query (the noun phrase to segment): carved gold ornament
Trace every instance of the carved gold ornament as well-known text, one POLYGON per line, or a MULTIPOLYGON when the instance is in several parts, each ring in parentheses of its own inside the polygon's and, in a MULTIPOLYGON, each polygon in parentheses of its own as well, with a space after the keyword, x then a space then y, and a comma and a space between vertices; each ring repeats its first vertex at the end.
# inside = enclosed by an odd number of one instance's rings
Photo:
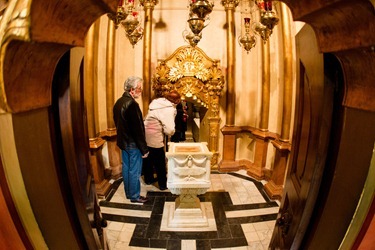
POLYGON ((204 101, 207 105, 211 105, 211 101, 206 99, 212 95, 221 95, 221 92, 224 86, 224 78, 221 70, 219 66, 219 61, 208 58, 203 51, 196 47, 186 46, 182 46, 175 51, 170 57, 165 60, 159 60, 157 68, 152 80, 153 84, 153 91, 158 95, 163 95, 170 90, 175 89, 179 91, 182 96, 190 98, 191 97, 198 101, 204 101))
POLYGON ((210 151, 214 153, 211 163, 212 167, 217 164, 218 154, 217 150, 218 146, 218 142, 220 119, 219 110, 220 112, 220 98, 224 85, 224 77, 218 60, 214 60, 208 57, 202 50, 197 47, 187 46, 182 46, 175 51, 171 56, 164 60, 158 60, 156 71, 152 79, 152 89, 156 96, 162 96, 172 90, 176 90, 181 94, 182 98, 199 106, 205 107, 208 111, 206 115, 210 121, 209 128, 209 138, 208 147, 210 151))
POLYGON ((169 80, 174 82, 185 76, 193 76, 204 82, 208 80, 210 76, 210 72, 205 66, 203 62, 203 58, 197 50, 192 47, 188 47, 176 55, 176 62, 171 68, 169 72, 169 80))

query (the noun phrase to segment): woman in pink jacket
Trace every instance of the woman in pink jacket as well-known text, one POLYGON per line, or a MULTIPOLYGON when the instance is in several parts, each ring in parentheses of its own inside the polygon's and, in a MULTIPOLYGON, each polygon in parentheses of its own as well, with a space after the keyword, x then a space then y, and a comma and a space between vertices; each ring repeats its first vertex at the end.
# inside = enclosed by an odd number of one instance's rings
POLYGON ((148 158, 144 159, 143 171, 145 183, 149 185, 155 182, 155 180, 153 175, 155 167, 158 184, 161 191, 167 189, 166 182, 167 178, 166 171, 165 148, 165 135, 172 136, 175 131, 175 125, 176 107, 180 102, 181 95, 175 90, 173 90, 164 97, 160 97, 155 99, 150 103, 148 113, 144 121, 146 142, 149 150, 149 154, 148 158))

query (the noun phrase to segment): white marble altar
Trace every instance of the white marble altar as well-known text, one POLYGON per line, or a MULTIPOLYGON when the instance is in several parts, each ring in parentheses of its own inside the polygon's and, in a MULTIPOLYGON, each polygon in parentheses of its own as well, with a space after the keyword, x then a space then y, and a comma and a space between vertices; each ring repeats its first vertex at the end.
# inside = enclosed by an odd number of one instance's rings
POLYGON ((211 184, 210 180, 211 160, 213 154, 208 149, 206 141, 198 143, 169 143, 168 152, 165 153, 168 160, 168 171, 167 186, 171 193, 179 196, 176 200, 174 206, 167 207, 168 211, 167 223, 165 228, 203 228, 210 228, 217 227, 207 215, 211 213, 212 207, 200 202, 198 195, 203 194, 209 189, 211 184))

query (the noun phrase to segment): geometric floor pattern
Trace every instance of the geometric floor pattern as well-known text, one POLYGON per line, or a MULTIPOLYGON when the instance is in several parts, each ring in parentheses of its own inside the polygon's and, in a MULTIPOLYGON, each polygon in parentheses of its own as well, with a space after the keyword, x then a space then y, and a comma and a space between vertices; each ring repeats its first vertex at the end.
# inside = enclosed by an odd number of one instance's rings
POLYGON ((168 190, 160 191, 156 186, 141 184, 141 194, 148 197, 149 201, 142 205, 132 203, 125 198, 122 181, 118 180, 113 183, 113 189, 106 199, 99 202, 103 218, 107 220, 108 225, 105 231, 110 250, 129 249, 152 249, 191 250, 228 249, 239 250, 252 249, 263 250, 268 249, 279 207, 279 203, 269 199, 263 188, 263 183, 255 180, 246 175, 246 171, 239 171, 235 173, 225 173, 211 172, 211 187, 205 194, 198 196, 201 202, 210 202, 212 206, 217 230, 209 231, 190 230, 185 232, 180 230, 172 231, 162 231, 161 226, 165 202, 174 202, 177 196, 172 194, 168 190))

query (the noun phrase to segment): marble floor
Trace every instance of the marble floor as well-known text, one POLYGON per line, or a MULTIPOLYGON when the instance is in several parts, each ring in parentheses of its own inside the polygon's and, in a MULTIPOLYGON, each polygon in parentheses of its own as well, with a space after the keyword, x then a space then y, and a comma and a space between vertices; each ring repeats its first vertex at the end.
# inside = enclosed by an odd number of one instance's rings
POLYGON ((200 201, 212 207, 214 222, 217 229, 199 230, 186 230, 182 229, 170 230, 163 229, 163 212, 167 204, 173 204, 177 196, 173 195, 168 190, 160 191, 155 185, 147 185, 141 180, 141 195, 149 197, 149 201, 143 204, 132 203, 125 198, 123 184, 121 179, 113 181, 113 189, 106 199, 99 202, 103 218, 109 223, 105 230, 109 250, 132 249, 146 249, 201 250, 217 249, 246 250, 250 249, 263 250, 268 249, 279 207, 279 202, 270 200, 263 189, 264 182, 259 182, 246 175, 246 171, 242 170, 234 173, 225 173, 211 172, 211 187, 205 194, 199 196, 200 201))

